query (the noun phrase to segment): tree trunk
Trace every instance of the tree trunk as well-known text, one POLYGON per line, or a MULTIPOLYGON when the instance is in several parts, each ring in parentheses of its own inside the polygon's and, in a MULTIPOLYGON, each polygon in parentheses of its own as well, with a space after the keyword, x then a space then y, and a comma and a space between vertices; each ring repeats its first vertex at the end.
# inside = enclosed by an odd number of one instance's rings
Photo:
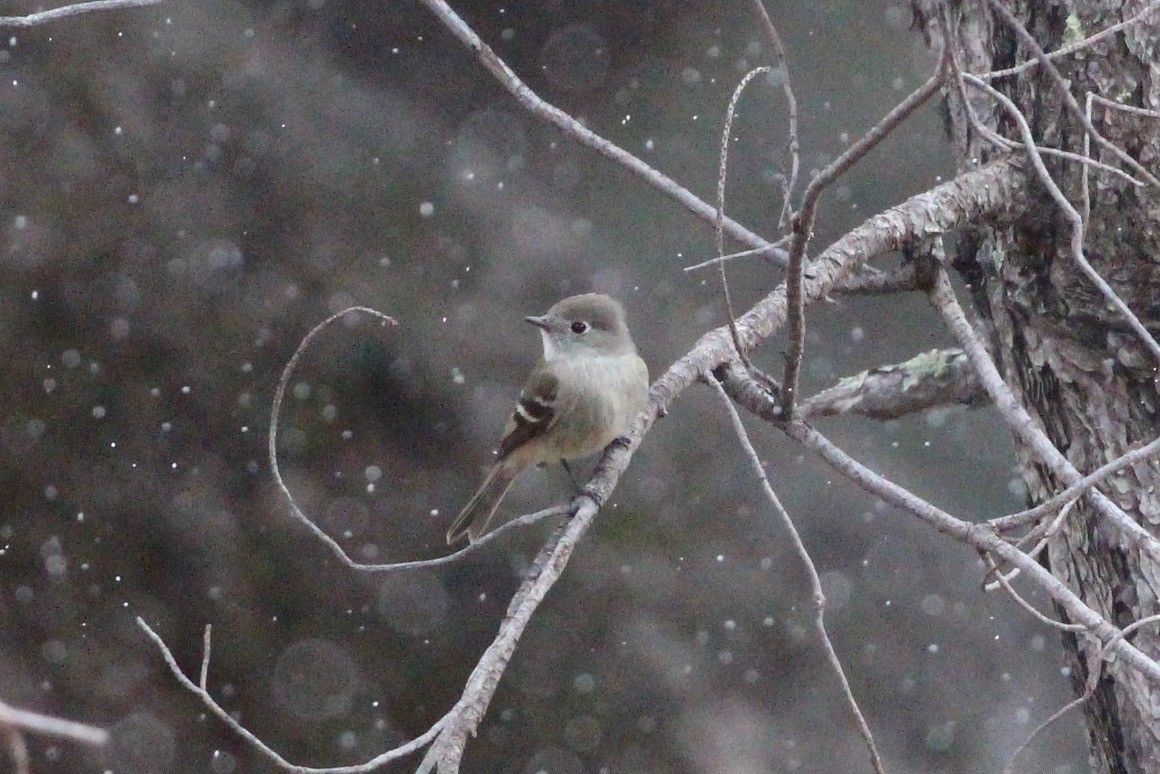
MULTIPOLYGON (((980 326, 1006 379, 1057 446, 1079 470, 1089 472, 1137 444, 1155 439, 1160 431, 1155 362, 1109 303, 1082 273, 1068 250, 1069 226, 1046 191, 1036 216, 1003 229, 985 228, 960 236, 954 265, 971 289, 980 326)), ((1160 192, 1095 170, 1090 176, 1091 208, 1084 245, 1090 262, 1152 332, 1160 326, 1160 192)), ((1090 605, 1119 627, 1160 611, 1160 567, 1133 548, 1081 501, 1049 546, 1043 561, 1090 605)), ((1160 691, 1139 674, 1114 661, 1106 664, 1095 696, 1084 706, 1093 772, 1160 771, 1160 691)), ((1154 16, 1107 41, 1056 62, 1081 107, 1090 92, 1126 105, 1160 110, 1160 16, 1154 16)), ((1046 51, 1053 51, 1140 12, 1147 2, 1003 0, 1046 51)), ((951 45, 964 69, 976 72, 1005 68, 1036 57, 1001 17, 991 12, 985 0, 971 0, 958 5, 951 45)), ((1048 73, 1038 68, 993 83, 1023 110, 1038 144, 1082 153, 1084 132, 1048 73)), ((1160 466, 1152 460, 1128 468, 1102 485, 1103 491, 1154 535, 1160 532, 1160 466)), ((1097 130, 1160 176, 1160 119, 1095 106, 1092 118, 1097 130)), ((971 129, 962 103, 953 92, 948 97, 951 131, 961 168, 1003 155, 971 129)), ((1076 691, 1082 693, 1088 670, 1096 665, 1094 642, 1068 634, 1063 639, 1076 691)), ((1062 487, 1024 448, 1018 451, 1032 500, 1039 501, 1062 487)), ((1082 215, 1081 167, 1046 156, 1049 171, 1082 215)), ((967 93, 980 119, 1011 139, 1019 139, 1014 123, 978 90, 967 93)), ((934 46, 942 41, 935 2, 915 1, 916 17, 934 46)), ((1131 636, 1135 645, 1154 658, 1160 657, 1159 627, 1150 624, 1131 636)), ((1112 156, 1092 143, 1094 158, 1119 166, 1112 156)))

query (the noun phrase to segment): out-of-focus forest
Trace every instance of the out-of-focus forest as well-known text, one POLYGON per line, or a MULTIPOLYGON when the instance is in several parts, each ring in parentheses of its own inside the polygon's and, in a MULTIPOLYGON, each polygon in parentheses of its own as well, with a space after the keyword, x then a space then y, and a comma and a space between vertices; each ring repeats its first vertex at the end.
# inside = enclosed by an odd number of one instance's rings
MULTIPOLYGON (((654 375, 726 317, 716 275, 681 271, 715 254, 712 230, 668 199, 525 113, 422 6, 411 2, 208 2, 82 16, 9 34, 0 51, 0 484, 0 697, 11 704, 111 728, 104 751, 30 735, 34 772, 253 772, 273 769, 178 686, 133 620, 144 616, 196 673, 205 623, 214 624, 210 691, 248 727, 295 763, 354 764, 424 730, 450 708, 548 527, 514 535, 449 568, 375 577, 349 572, 293 518, 273 483, 263 452, 274 385, 300 338, 326 315, 357 302, 395 316, 395 329, 356 315, 321 334, 292 379, 280 430, 287 483, 318 522, 359 560, 388 561, 440 555, 448 523, 476 486, 540 342, 523 320, 567 294, 596 290, 619 296, 654 375)), ((466 772, 833 772, 866 770, 865 751, 810 629, 807 577, 748 469, 722 409, 703 388, 691 391, 654 430, 524 638, 465 761, 466 772)), ((982 565, 972 553, 830 476, 826 467, 754 423, 757 448, 824 575, 830 632, 885 757, 895 771, 993 772, 1039 723, 1070 698, 1056 635, 1003 598, 981 592, 982 565)), ((455 3, 455 8, 539 94, 708 199, 714 196, 723 113, 738 79, 773 56, 748 3, 650 1, 455 3)), ((785 41, 799 103, 803 172, 819 169, 931 73, 932 63, 903 2, 768 3, 785 41)), ((850 452, 949 510, 980 519, 1024 506, 1008 440, 989 409, 955 408, 885 423, 843 417, 821 423, 850 452)), ((803 391, 948 343, 920 298, 841 300, 810 311, 803 391)), ((872 214, 953 173, 940 112, 927 108, 829 192, 817 227, 817 250, 872 214)), ((787 121, 779 87, 760 78, 742 101, 730 157, 729 213, 756 232, 776 233, 787 121)), ((1023 761, 1029 771, 1080 772, 1087 757, 1075 717, 1037 739, 1023 761)), ((571 491, 560 469, 527 474, 503 507, 509 516, 546 506, 571 491)), ((730 265, 736 305, 743 309, 781 280, 773 264, 746 258, 730 265)), ((757 363, 778 370, 781 341, 756 352, 757 363)))

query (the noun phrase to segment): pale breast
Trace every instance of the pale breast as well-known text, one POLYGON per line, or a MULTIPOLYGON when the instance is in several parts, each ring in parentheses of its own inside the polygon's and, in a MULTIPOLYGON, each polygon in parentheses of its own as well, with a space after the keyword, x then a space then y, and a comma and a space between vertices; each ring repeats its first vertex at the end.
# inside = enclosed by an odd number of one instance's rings
POLYGON ((635 356, 577 358, 567 364, 557 361, 561 389, 557 401, 559 415, 552 434, 555 440, 555 453, 566 459, 590 455, 599 451, 617 437, 626 434, 632 421, 643 408, 647 397, 647 371, 642 362, 635 356))

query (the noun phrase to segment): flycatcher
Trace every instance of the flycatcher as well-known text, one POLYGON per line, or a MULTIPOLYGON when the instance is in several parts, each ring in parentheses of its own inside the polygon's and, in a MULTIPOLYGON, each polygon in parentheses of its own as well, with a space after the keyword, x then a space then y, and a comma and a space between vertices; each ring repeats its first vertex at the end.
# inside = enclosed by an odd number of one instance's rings
POLYGON ((625 313, 619 302, 605 295, 591 293, 566 298, 553 305, 544 316, 524 318, 540 329, 544 355, 531 373, 503 433, 497 462, 447 531, 447 543, 452 544, 466 534, 472 543, 485 533, 503 497, 519 474, 530 466, 592 455, 629 430, 630 424, 646 404, 649 381, 646 363, 639 357, 625 321, 625 313))

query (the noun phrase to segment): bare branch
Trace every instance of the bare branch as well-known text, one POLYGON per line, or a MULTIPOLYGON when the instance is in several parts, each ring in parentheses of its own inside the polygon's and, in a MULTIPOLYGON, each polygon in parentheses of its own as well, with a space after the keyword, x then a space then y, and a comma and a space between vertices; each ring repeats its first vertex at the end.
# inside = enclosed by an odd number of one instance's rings
POLYGON ((1064 584, 1040 564, 1005 542, 986 525, 975 524, 955 518, 857 462, 814 429, 803 423, 793 423, 786 428, 789 435, 820 454, 831 466, 868 491, 920 518, 940 532, 967 544, 978 550, 993 552, 1031 577, 1065 610, 1071 619, 1084 626, 1094 635, 1120 653, 1124 659, 1154 682, 1160 683, 1160 665, 1133 646, 1123 641, 1118 630, 1087 605, 1064 584))
MULTIPOLYGON (((196 684, 181 670, 172 652, 161 637, 140 617, 136 617, 137 624, 156 645, 173 675, 186 689, 200 698, 205 707, 281 769, 298 774, 362 774, 376 770, 389 762, 413 753, 430 743, 436 736, 452 714, 446 715, 420 736, 391 750, 385 752, 362 764, 332 767, 308 767, 290 763, 237 721, 214 699, 205 686, 196 684)), ((203 661, 203 673, 208 670, 208 656, 203 661)), ((210 635, 207 627, 205 642, 209 642, 210 635)))
MULTIPOLYGON (((725 209, 725 198, 728 163, 728 149, 737 104, 745 88, 757 75, 770 72, 770 67, 762 66, 751 70, 744 76, 735 89, 728 104, 722 135, 720 149, 717 195, 717 213, 714 224, 718 258, 723 258, 725 254, 723 221, 725 209)), ((738 355, 747 366, 751 366, 747 354, 741 346, 735 323, 735 316, 724 261, 720 259, 717 263, 725 302, 729 329, 738 355)))
POLYGON ((5 724, 0 724, 0 731, 6 739, 10 758, 12 762, 14 774, 31 774, 29 753, 26 740, 22 731, 17 727, 5 724))
POLYGON ((1093 664, 1089 666, 1084 692, 1081 696, 1070 702, 1038 726, 1020 746, 1013 752, 1003 770, 1003 774, 1016 774, 1015 762, 1018 755, 1044 730, 1070 711, 1086 702, 1093 696, 1098 685, 1102 669, 1112 645, 1144 625, 1160 621, 1160 615, 1152 615, 1137 621, 1121 630, 1116 637, 1098 648, 1093 664))
POLYGON ((801 208, 792 217, 793 239, 790 249, 786 284, 789 309, 789 350, 787 354, 782 393, 782 411, 787 418, 792 416, 796 395, 798 376, 804 351, 805 326, 802 275, 806 247, 811 236, 821 193, 837 178, 855 164, 937 92, 942 80, 942 64, 940 60, 940 71, 890 111, 880 122, 818 174, 806 187, 801 208))
MULTIPOLYGON (((1160 0, 1155 0, 1132 17, 1113 25, 1074 44, 1045 55, 1049 62, 1069 55, 1090 47, 1109 38, 1118 32, 1141 21, 1156 11, 1160 10, 1160 0)), ((992 71, 978 76, 987 80, 993 80, 1018 74, 1032 69, 1041 66, 1042 61, 1038 58, 1007 69, 992 71)))
POLYGON ((573 517, 557 529, 541 549, 528 574, 513 597, 496 638, 484 653, 468 680, 461 699, 415 773, 426 774, 433 771, 443 774, 457 773, 468 737, 474 735, 528 622, 544 597, 562 573, 575 547, 594 519, 602 502, 590 493, 576 497, 573 517))
POLYGON ((1106 478, 1139 461, 1160 453, 1160 437, 1144 446, 1126 452, 1110 462, 1096 469, 1050 499, 1033 508, 989 520, 989 522, 996 530, 1001 532, 1034 523, 1073 502, 1106 478))
POLYGON ((767 257, 771 255, 779 256, 779 260, 784 263, 788 253, 780 247, 789 241, 789 237, 783 237, 766 248, 757 248, 720 256, 683 268, 683 271, 688 272, 699 270, 724 262, 739 258, 754 256, 762 256, 767 257))
MULTIPOLYGON (((811 301, 826 297, 867 259, 900 248, 905 244, 983 220, 1018 216, 1028 205, 1027 179, 1016 160, 1004 160, 962 175, 868 219, 821 253, 803 273, 804 297, 811 301)), ((692 383, 733 357, 734 348, 727 328, 722 327, 704 334, 694 347, 654 383, 647 408, 634 424, 627 443, 608 448, 587 488, 603 503, 611 493, 641 440, 659 415, 667 412, 675 399, 692 383)), ((737 328, 744 347, 749 350, 770 336, 785 323, 787 313, 786 288, 783 283, 737 320, 737 328)))
POLYGON ((59 737, 86 744, 100 746, 108 741, 108 732, 104 729, 81 723, 17 708, 0 701, 0 724, 34 733, 59 737))
MULTIPOLYGON (((935 285, 930 294, 931 303, 942 315, 953 335, 965 351, 980 378, 983 387, 990 396, 1004 421, 1047 467, 1058 478, 1070 486, 1082 481, 1083 476, 1054 445, 1017 400, 1002 378, 959 305, 945 270, 939 269, 935 285)), ((1089 489, 1087 495, 1096 511, 1119 530, 1129 545, 1149 554, 1153 559, 1160 560, 1160 543, 1117 505, 1096 489, 1089 489)))
MULTIPOLYGON (((1160 111, 1130 105, 1126 105, 1093 93, 1089 93, 1088 97, 1091 101, 1112 109, 1143 117, 1154 118, 1160 118, 1160 111)), ((1160 9, 1160 0, 1153 4, 1160 9)), ((1090 113, 1088 117, 1090 121, 1090 113)))
POLYGON ((1067 81, 1052 62, 1038 42, 1007 7, 999 0, 987 0, 989 6, 998 13, 1035 55, 1039 64, 1047 73, 1073 115, 1096 142, 1134 170, 1141 177, 1155 187, 1160 188, 1160 180, 1138 161, 1125 151, 1101 135, 1087 118, 1071 91, 1067 81))
POLYGON ((1003 774, 1014 774, 1018 771, 1015 767, 1016 759, 1020 753, 1030 745, 1037 736, 1062 717, 1072 710, 1083 705, 1089 699, 1092 694, 1085 691, 1085 693, 1067 704, 1034 729, 1025 741, 1018 746, 1009 758, 1003 769, 1003 774))
POLYGON ((964 73, 963 77, 970 83, 983 89, 1000 103, 1017 124, 1028 156, 1039 178, 1063 212, 1070 225, 1070 248, 1072 257, 1081 270, 1124 318, 1140 340, 1151 352, 1155 361, 1160 365, 1160 345, 1127 305, 1088 261, 1084 252, 1084 219, 1065 196, 1047 170, 1034 143, 1030 128, 1021 112, 1009 98, 974 76, 964 73))
POLYGON ((547 518, 567 513, 570 508, 565 505, 556 505, 509 521, 455 552, 438 558, 381 564, 366 564, 354 561, 336 540, 329 535, 302 511, 283 479, 277 454, 277 433, 281 408, 291 375, 301 356, 315 336, 324 328, 352 312, 364 312, 379 318, 383 324, 397 324, 392 318, 379 311, 367 307, 356 306, 343 309, 319 323, 304 336, 284 368, 275 391, 271 409, 267 441, 268 458, 275 483, 286 499, 294 516, 310 530, 312 534, 329 548, 343 565, 357 571, 375 573, 434 567, 454 562, 478 550, 509 530, 533 525, 547 518))
POLYGON ((83 2, 22 16, 0 16, 0 27, 27 28, 55 21, 64 18, 92 12, 142 7, 160 3, 163 0, 92 0, 88 2, 83 2))
POLYGON ((1153 681, 1160 683, 1160 664, 1122 639, 1123 634, 1090 607, 1046 568, 1001 538, 989 525, 969 522, 949 514, 858 462, 811 426, 799 420, 787 423, 780 421, 777 400, 741 368, 732 365, 719 370, 724 390, 736 402, 754 414, 783 428, 787 435, 817 453, 834 469, 865 490, 891 504, 914 515, 938 531, 979 551, 992 553, 1030 576, 1076 622, 1085 626, 1087 635, 1095 637, 1109 649, 1113 647, 1133 666, 1153 681))
MULTIPOLYGON (((1037 544, 1027 552, 1028 557, 1036 558, 1047 545, 1051 537, 1061 528, 1077 501, 1073 500, 1060 509, 1055 518, 1049 523, 1041 524, 1013 544, 1019 549, 1031 540, 1039 539, 1037 544)), ((1003 577, 995 581, 984 583, 984 591, 992 591, 1002 585, 1003 577)), ((1013 579, 1019 575, 1017 567, 1004 577, 1007 581, 1013 579)), ((995 573, 1001 572, 995 566, 995 573)))
POLYGON ((815 565, 789 514, 774 491, 737 411, 718 380, 714 378, 705 379, 715 391, 729 414, 734 430, 766 497, 773 506, 790 536, 793 545, 807 571, 814 605, 814 628, 831 667, 837 677, 844 696, 851 710, 869 753, 872 768, 879 774, 884 774, 884 768, 871 731, 853 693, 843 667, 826 629, 824 618, 826 603, 820 578, 815 565))
POLYGON ((212 628, 210 624, 206 624, 203 634, 203 649, 202 660, 199 683, 200 688, 204 691, 208 691, 208 674, 210 661, 212 641, 212 628))
MULTIPOLYGON (((642 160, 590 130, 565 112, 545 101, 521 80, 508 66, 455 12, 444 0, 420 0, 452 34, 471 50, 476 58, 524 108, 534 115, 555 126, 581 144, 593 149, 644 180, 648 184, 669 196, 707 223, 712 224, 717 214, 715 209, 667 176, 651 167, 642 160)), ((769 248, 771 242, 727 217, 723 222, 730 237, 752 248, 769 248)), ((780 262, 775 252, 772 258, 780 262)))
POLYGON ((848 414, 856 414, 874 419, 887 420, 939 406, 959 404, 974 404, 985 398, 969 361, 959 348, 925 352, 902 363, 878 367, 840 380, 836 385, 802 401, 798 411, 802 418, 848 414))
POLYGON ((1089 628, 1082 624, 1069 624, 1050 618, 1041 612, 1023 598, 1010 584, 1009 578, 999 571, 998 567, 989 553, 984 553, 985 560, 997 578, 998 583, 1006 590, 1013 600, 1038 620, 1047 625, 1064 631, 1083 632, 1089 628))
POLYGON ((766 32, 773 44, 777 66, 782 73, 781 84, 787 105, 788 123, 787 151, 790 157, 790 172, 785 177, 782 209, 778 219, 779 228, 783 227, 792 212, 792 196, 796 186, 800 168, 798 129, 797 102, 792 87, 787 54, 784 44, 764 5, 763 0, 753 0, 753 4, 762 20, 766 32))

